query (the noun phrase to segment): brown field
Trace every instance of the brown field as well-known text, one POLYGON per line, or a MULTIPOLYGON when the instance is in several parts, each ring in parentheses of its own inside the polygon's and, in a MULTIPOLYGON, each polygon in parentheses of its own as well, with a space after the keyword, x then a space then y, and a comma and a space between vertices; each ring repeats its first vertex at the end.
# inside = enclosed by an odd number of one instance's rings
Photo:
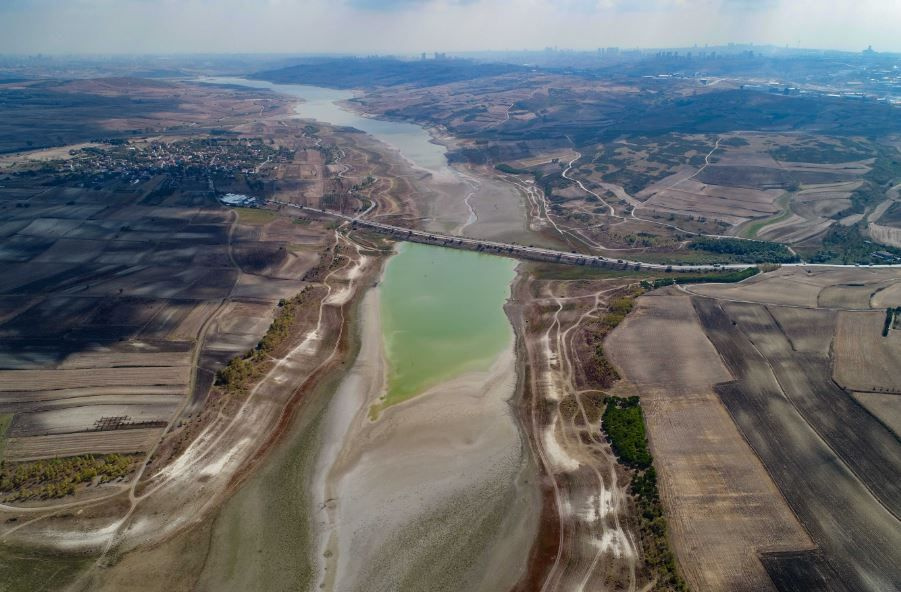
POLYGON ((189 378, 189 367, 153 367, 151 368, 106 368, 51 370, 34 370, 0 371, 0 391, 24 391, 51 390, 67 388, 80 388, 100 386, 130 386, 187 385, 189 378))
MULTIPOLYGON (((831 380, 829 355, 793 352, 790 343, 775 322, 767 307, 755 304, 735 303, 720 303, 720 307, 752 344, 757 352, 768 360, 779 386, 787 398, 815 431, 887 508, 901 507, 901 490, 886 467, 901 466, 901 447, 894 436, 889 433, 831 380)), ((696 301, 695 307, 707 306, 710 301, 696 301)), ((835 348, 840 350, 842 339, 838 337, 835 348)), ((876 359, 860 365, 876 364, 876 359)), ((839 313, 858 315, 868 313, 839 313)))
POLYGON ((758 555, 763 552, 812 548, 811 542, 714 392, 714 385, 733 378, 700 328, 689 297, 655 292, 638 300, 638 308, 606 341, 606 351, 641 396, 659 480, 677 556, 690 587, 699 590, 775 590, 758 555))
POLYGON ((818 295, 818 307, 838 309, 868 309, 871 305, 871 299, 880 291, 890 286, 899 284, 897 279, 891 279, 883 283, 877 282, 859 282, 834 285, 825 287, 818 295))
MULTIPOLYGON (((684 542, 690 531, 710 517, 712 504, 697 505, 684 523, 679 518, 695 490, 685 479, 692 470, 684 468, 671 478, 660 472, 664 498, 678 526, 673 532, 679 558, 698 589, 812 589, 817 585, 829 590, 891 589, 890 582, 897 580, 898 512, 901 507, 901 491, 894 476, 901 470, 901 448, 897 435, 897 393, 901 393, 895 370, 901 362, 901 342, 895 330, 885 339, 881 335, 884 310, 869 311, 871 300, 897 286, 898 270, 815 268, 783 268, 734 285, 687 286, 681 291, 705 295, 691 298, 656 292, 639 300, 639 308, 606 343, 611 356, 649 404, 658 397, 671 402, 685 377, 703 382, 717 394, 705 398, 695 395, 691 429, 686 429, 673 419, 672 403, 661 419, 648 412, 649 438, 661 469, 687 457, 686 438, 700 438, 708 428, 742 434, 744 448, 756 456, 744 459, 743 475, 753 466, 770 474, 754 480, 777 485, 777 499, 749 510, 748 520, 780 506, 794 516, 776 521, 783 528, 799 520, 810 539, 775 537, 780 546, 758 546, 752 562, 761 583, 722 584, 736 565, 718 565, 719 586, 704 583, 693 564, 700 561, 697 544, 684 542), (713 407, 723 410, 727 423, 715 429, 708 415, 713 407), (710 368, 719 367, 723 361, 727 377, 707 377, 710 368)), ((712 467, 733 466, 717 456, 698 469, 698 480, 708 483, 712 467)), ((702 447, 706 453, 723 447, 702 447)), ((704 540, 722 540, 709 533, 704 540)))
POLYGON ((170 352, 137 353, 127 352, 94 352, 76 353, 69 356, 60 364, 60 369, 104 368, 129 367, 176 366, 186 366, 190 361, 189 351, 179 352, 170 352))
POLYGON ((870 303, 873 308, 884 308, 901 306, 901 282, 897 282, 877 291, 872 297, 870 303))
POLYGON ((765 561, 775 580, 794 579, 793 585, 805 590, 813 583, 803 578, 829 572, 828 589, 889 589, 895 573, 894 555, 901 540, 891 508, 898 508, 896 483, 890 476, 897 472, 901 451, 897 439, 841 390, 824 388, 831 384, 823 373, 829 358, 788 354, 789 347, 779 344, 780 334, 755 305, 724 305, 714 299, 694 299, 703 327, 738 380, 720 385, 716 389, 733 417, 821 551, 817 559, 798 555, 796 559, 804 564, 813 561, 816 569, 794 567, 791 561, 765 561))
POLYGON ((783 220, 765 226, 755 234, 760 239, 791 244, 802 242, 823 233, 834 223, 830 220, 817 220, 813 222, 793 213, 783 220))
POLYGON ((48 409, 36 405, 34 410, 22 411, 16 414, 8 433, 12 437, 38 436, 91 431, 96 430, 99 422, 105 418, 127 418, 122 421, 137 424, 149 422, 167 424, 177 410, 178 403, 159 396, 160 401, 128 404, 103 404, 89 397, 82 401, 82 405, 58 406, 48 409))
POLYGON ((162 433, 162 427, 153 429, 135 429, 110 432, 88 432, 20 438, 8 438, 4 459, 11 461, 21 461, 93 453, 98 454, 136 452, 144 452, 154 445, 162 433))
POLYGON ((901 394, 901 374, 898 370, 901 359, 901 333, 892 330, 887 338, 881 335, 885 314, 883 310, 872 312, 839 312, 834 349, 835 358, 834 375, 836 381, 843 387, 853 391, 888 392, 901 394))
POLYGON ((853 395, 854 399, 864 407, 897 436, 901 438, 901 395, 894 393, 889 394, 881 393, 867 393, 855 392, 853 395))
POLYGON ((740 284, 726 285, 695 285, 684 288, 688 292, 701 295, 715 295, 720 299, 816 308, 821 307, 819 301, 820 293, 835 294, 838 301, 828 307, 837 309, 850 308, 870 309, 870 304, 858 298, 854 291, 879 295, 884 287, 896 284, 901 278, 901 270, 887 268, 784 267, 773 272, 756 276, 740 284))
POLYGON ((901 228, 899 228, 870 223, 867 228, 868 234, 874 241, 898 248, 901 248, 901 228))
POLYGON ((766 308, 785 335, 794 351, 828 355, 832 345, 837 313, 830 310, 795 308, 774 306, 766 308))
POLYGON ((692 180, 677 178, 663 184, 663 188, 654 191, 644 203, 642 209, 685 215, 700 216, 720 220, 736 226, 749 219, 769 216, 774 214, 780 210, 774 203, 782 194, 782 190, 770 190, 762 191, 751 189, 709 185, 692 180))

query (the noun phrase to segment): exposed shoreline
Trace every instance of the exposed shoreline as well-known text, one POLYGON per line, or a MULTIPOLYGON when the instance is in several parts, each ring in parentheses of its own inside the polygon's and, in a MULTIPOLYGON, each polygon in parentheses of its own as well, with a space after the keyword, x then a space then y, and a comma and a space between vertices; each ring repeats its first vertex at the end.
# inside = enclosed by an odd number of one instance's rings
POLYGON ((368 291, 360 308, 360 353, 329 404, 314 476, 311 512, 327 509, 327 518, 317 518, 318 579, 326 590, 415 588, 414 582, 424 590, 451 589, 465 581, 468 589, 494 590, 511 588, 525 574, 529 550, 537 532, 541 501, 534 464, 510 403, 517 394, 518 372, 512 332, 510 342, 488 370, 469 372, 435 386, 416 397, 385 409, 377 422, 370 421, 367 410, 378 398, 384 378, 384 356, 378 304, 378 288, 368 291), (489 565, 504 565, 506 569, 482 569, 489 565))

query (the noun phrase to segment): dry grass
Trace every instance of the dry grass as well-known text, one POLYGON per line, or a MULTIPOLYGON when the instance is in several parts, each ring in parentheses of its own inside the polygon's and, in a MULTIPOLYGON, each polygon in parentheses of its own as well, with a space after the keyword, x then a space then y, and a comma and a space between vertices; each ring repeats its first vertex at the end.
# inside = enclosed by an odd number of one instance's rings
POLYGON ((871 312, 840 312, 835 340, 835 357, 834 378, 841 385, 849 390, 863 391, 901 393, 901 334, 897 331, 890 332, 888 337, 882 337, 882 329, 885 317, 885 311, 871 312))
POLYGON ((901 437, 901 396, 894 394, 872 393, 866 393, 854 392, 853 397, 897 436, 901 437))
POLYGON ((263 226, 276 219, 277 215, 274 211, 256 208, 233 208, 238 214, 240 224, 254 226, 263 226))
POLYGON ((29 391, 89 387, 151 385, 184 385, 188 383, 190 366, 180 367, 144 368, 104 368, 53 370, 30 370, 0 371, 0 391, 29 391))

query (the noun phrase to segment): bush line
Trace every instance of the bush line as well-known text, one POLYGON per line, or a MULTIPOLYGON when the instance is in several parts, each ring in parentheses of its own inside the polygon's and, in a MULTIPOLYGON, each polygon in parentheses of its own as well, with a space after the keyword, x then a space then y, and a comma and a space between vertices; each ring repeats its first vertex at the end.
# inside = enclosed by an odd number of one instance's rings
POLYGON ((743 270, 729 271, 718 273, 714 273, 699 275, 689 275, 683 276, 662 278, 650 281, 642 281, 641 286, 646 290, 651 290, 671 285, 699 283, 737 283, 754 276, 762 271, 757 267, 750 267, 743 270))
POLYGON ((894 320, 896 316, 901 315, 901 307, 891 308, 891 307, 886 309, 886 315, 882 332, 882 337, 887 337, 892 327, 894 320))
POLYGON ((606 407, 603 414, 601 426, 614 453, 631 474, 630 492, 634 497, 638 512, 640 535, 645 561, 657 577, 653 590, 685 592, 689 589, 677 571, 675 557, 668 545, 667 526, 659 496, 653 460, 648 448, 643 414, 638 397, 622 398, 608 395, 605 400, 606 407))
POLYGON ((236 394, 246 394, 247 387, 262 375, 271 353, 284 343, 289 336, 296 317, 296 313, 305 302, 308 286, 291 299, 283 299, 279 301, 276 315, 263 337, 254 348, 241 355, 233 357, 224 368, 217 371, 214 385, 220 387, 227 393, 236 394))
POLYGON ((74 494, 78 485, 96 481, 101 484, 126 476, 131 470, 136 457, 122 454, 96 455, 89 454, 69 457, 46 459, 22 462, 12 462, 0 461, 0 494, 4 495, 4 501, 25 501, 35 499, 52 499, 74 494))

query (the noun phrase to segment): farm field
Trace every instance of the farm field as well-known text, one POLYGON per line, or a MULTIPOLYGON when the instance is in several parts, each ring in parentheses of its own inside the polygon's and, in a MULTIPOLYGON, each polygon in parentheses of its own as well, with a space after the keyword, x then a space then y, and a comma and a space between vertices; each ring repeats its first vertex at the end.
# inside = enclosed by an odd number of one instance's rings
MULTIPOLYGON (((327 231, 320 221, 297 221, 269 210, 249 209, 230 211, 220 205, 210 191, 214 179, 152 173, 131 181, 125 176, 103 175, 89 168, 82 179, 67 178, 68 164, 117 150, 123 141, 115 139, 14 153, 0 159, 0 213, 0 259, 6 271, 0 283, 0 411, 5 419, 5 459, 12 462, 78 454, 137 453, 169 449, 209 406, 208 398, 215 372, 231 358, 252 348, 269 327, 280 299, 293 297, 310 283, 304 279, 319 263, 327 231)), ((114 138, 128 128, 131 114, 161 104, 148 98, 143 107, 119 101, 121 97, 158 96, 162 102, 169 91, 184 92, 181 118, 202 117, 188 130, 173 127, 165 115, 155 114, 153 121, 168 129, 163 136, 128 138, 135 151, 160 150, 160 146, 180 146, 207 132, 208 116, 217 115, 216 125, 232 128, 235 135, 252 130, 271 135, 271 153, 305 154, 314 143, 297 123, 290 128, 268 119, 288 112, 282 99, 249 91, 145 81, 110 80, 2 86, 3 96, 28 96, 51 130, 55 115, 41 108, 40 97, 48 93, 65 102, 81 92, 85 110, 90 95, 107 108, 107 120, 82 119, 86 127, 71 130, 73 134, 107 133, 114 138), (248 124, 255 117, 269 123, 248 124), (202 104, 210 110, 201 117, 202 104)), ((222 191, 252 192, 246 178, 242 175, 214 181, 222 191)), ((297 187, 290 172, 281 172, 285 187, 297 187)), ((249 139, 247 155, 263 143, 249 139)))
MULTIPOLYGON (((99 190, 79 194, 87 208, 60 208, 71 199, 66 191, 51 189, 26 201, 6 198, 1 203, 9 220, 22 222, 19 228, 7 225, 5 260, 12 272, 0 290, 11 305, 0 326, 3 342, 0 364, 0 408, 14 414, 8 458, 113 451, 142 452, 154 446, 161 430, 177 417, 189 396, 195 409, 203 403, 209 382, 195 381, 196 364, 210 374, 224 360, 252 346, 267 327, 276 301, 299 292, 304 282, 280 277, 300 277, 313 266, 307 257, 283 250, 278 267, 253 267, 252 253, 275 253, 289 241, 267 242, 248 231, 261 227, 257 218, 248 226, 197 191, 177 193, 160 205, 146 206, 147 192, 99 190), (102 426, 104 418, 119 418, 108 427, 102 426), (9 245, 23 245, 16 255, 9 251, 9 245), (148 397, 159 397, 160 404, 148 403, 148 397), (73 245, 69 236, 80 236, 73 245), (29 207, 12 207, 26 202, 29 207)), ((274 213, 262 220, 271 224, 274 213)))
POLYGON ((666 508, 675 551, 689 586, 701 590, 776 590, 758 554, 767 551, 786 551, 813 548, 813 544, 714 391, 715 385, 733 379, 698 323, 690 298, 669 288, 639 298, 635 312, 604 342, 612 360, 640 397, 646 414, 651 450, 654 455, 663 502, 666 508))
MULTIPOLYGON (((897 580, 898 516, 901 500, 894 475, 901 469, 901 451, 896 432, 897 409, 894 404, 901 391, 894 378, 899 361, 896 329, 881 337, 884 309, 871 306, 871 299, 887 292, 889 302, 899 279, 896 270, 782 268, 735 285, 699 285, 668 289, 669 294, 656 292, 639 300, 638 312, 607 340, 615 362, 648 402, 648 423, 652 450, 662 466, 662 493, 674 520, 675 545, 690 581, 701 581, 691 567, 699 557, 679 517, 686 514, 684 499, 694 499, 683 470, 678 478, 667 477, 666 465, 685 461, 686 445, 665 446, 675 435, 690 436, 672 419, 683 375, 695 380, 694 392, 705 389, 714 396, 691 397, 695 418, 719 409, 724 422, 717 432, 737 434, 748 454, 743 460, 716 458, 705 464, 699 479, 708 481, 710 467, 740 467, 743 473, 755 467, 764 474, 754 482, 768 484, 774 497, 770 502, 745 509, 745 515, 759 528, 777 506, 794 516, 774 522, 781 525, 796 524, 795 537, 775 536, 766 543, 749 546, 758 584, 747 589, 821 589, 834 590, 887 589, 897 580), (639 349, 639 343, 687 343, 674 358, 672 350, 639 349), (691 369, 690 359, 721 369, 718 376, 691 369), (666 400, 668 413, 656 420, 653 401, 666 400), (669 326, 673 334, 669 339, 659 339, 669 326)), ((695 507, 688 523, 694 529, 708 517, 708 508, 695 507)), ((701 589, 746 589, 708 580, 701 589)), ((692 426, 691 438, 703 434, 709 421, 692 426)), ((720 567, 720 575, 736 569, 737 561, 720 567)))

